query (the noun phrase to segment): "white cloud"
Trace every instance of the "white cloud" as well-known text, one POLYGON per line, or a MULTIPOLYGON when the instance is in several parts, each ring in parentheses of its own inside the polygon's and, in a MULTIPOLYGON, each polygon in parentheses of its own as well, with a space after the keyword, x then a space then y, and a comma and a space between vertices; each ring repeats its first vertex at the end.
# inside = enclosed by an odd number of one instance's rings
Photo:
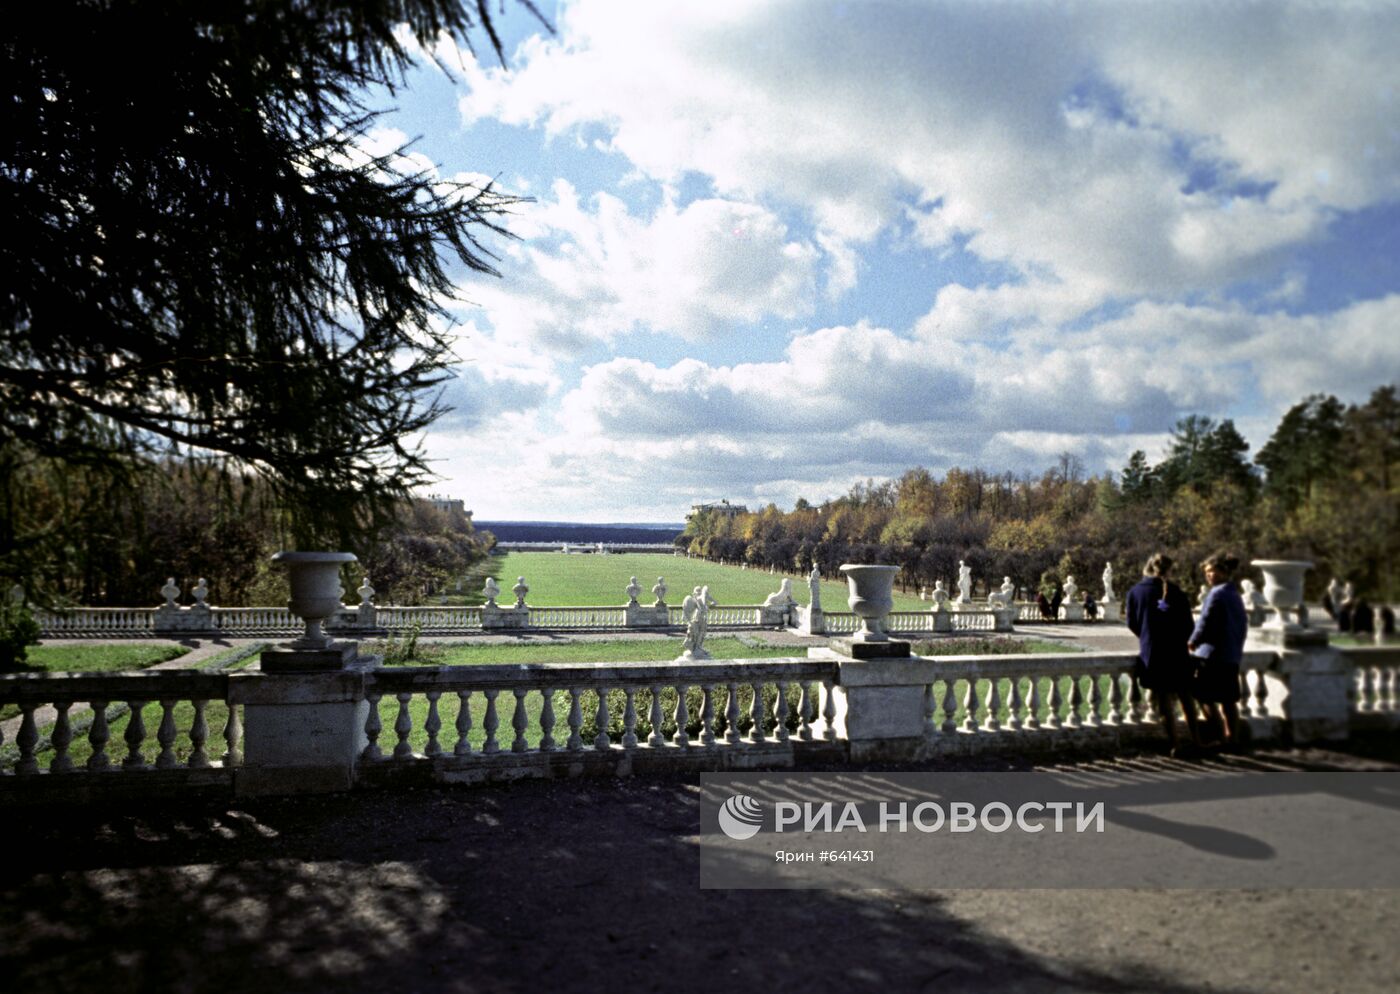
POLYGON ((571 345, 590 340, 606 341, 633 330, 668 332, 690 339, 702 339, 769 316, 790 319, 810 311, 820 253, 812 244, 792 239, 778 216, 752 203, 718 199, 695 200, 681 208, 668 197, 651 217, 635 217, 621 200, 602 192, 591 207, 581 203, 573 186, 562 180, 554 184, 553 196, 523 211, 513 230, 527 241, 508 250, 512 261, 506 282, 474 285, 468 295, 485 306, 497 332, 547 345, 571 345))
MULTIPOLYGON (((471 67, 462 113, 566 133, 582 125, 601 125, 613 147, 650 177, 671 182, 691 170, 710 176, 722 194, 747 199, 775 197, 806 207, 826 239, 861 242, 905 214, 908 194, 939 208, 921 219, 918 231, 933 245, 964 232, 973 252, 1020 267, 1030 277, 1055 277, 1097 300, 1215 286, 1253 275, 1279 249, 1316 236, 1335 209, 1351 209, 1400 196, 1400 141, 1392 98, 1400 83, 1400 21, 1392 9, 1362 10, 1300 5, 1124 5, 902 4, 870 9, 792 0, 759 5, 583 2, 564 8, 558 40, 535 40, 523 50, 513 73, 471 67), (1212 192, 1192 188, 1193 177, 1206 169, 1226 182, 1212 192), (1238 192, 1233 180, 1249 180, 1255 188, 1238 192)), ((832 274, 841 286, 848 266, 832 274)))

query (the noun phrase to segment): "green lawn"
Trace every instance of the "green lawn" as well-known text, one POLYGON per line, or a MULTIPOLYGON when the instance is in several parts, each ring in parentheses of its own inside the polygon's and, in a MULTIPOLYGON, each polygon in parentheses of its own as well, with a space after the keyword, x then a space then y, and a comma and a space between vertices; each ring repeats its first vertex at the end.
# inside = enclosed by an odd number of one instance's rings
POLYGON ((32 671, 59 672, 110 672, 140 670, 153 665, 181 657, 190 651, 188 647, 174 644, 113 644, 91 645, 52 645, 30 646, 27 651, 27 666, 32 671))
MULTIPOLYGON (((181 657, 190 651, 188 647, 169 644, 142 644, 60 645, 28 646, 25 666, 31 672, 83 672, 87 673, 133 671, 181 657)), ((6 720, 21 714, 17 704, 0 705, 0 720, 6 720)))
MULTIPOLYGON (((709 585, 712 598, 721 605, 758 604, 779 588, 783 576, 658 553, 598 554, 528 553, 513 552, 489 560, 477 575, 494 575, 501 589, 500 603, 514 602, 510 591, 519 576, 523 576, 530 589, 526 602, 540 607, 624 605, 627 600, 625 589, 633 575, 644 592, 638 598, 643 603, 652 603, 651 587, 663 576, 668 588, 666 602, 678 606, 695 586, 709 585)), ((821 594, 824 610, 848 611, 846 583, 824 580, 821 594)), ((914 595, 895 593, 895 610, 926 610, 931 606, 914 595)), ((477 605, 483 601, 479 583, 461 595, 449 596, 449 603, 477 605)), ((794 598, 803 605, 810 601, 806 578, 790 576, 794 598)))

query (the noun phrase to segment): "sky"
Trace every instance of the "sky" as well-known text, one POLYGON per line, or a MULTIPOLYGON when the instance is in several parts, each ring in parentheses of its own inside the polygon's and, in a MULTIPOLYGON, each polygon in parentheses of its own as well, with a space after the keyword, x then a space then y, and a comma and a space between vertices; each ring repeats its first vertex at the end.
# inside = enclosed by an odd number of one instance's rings
POLYGON ((480 520, 680 521, 693 501, 724 498, 753 507, 841 496, 857 481, 896 477, 913 466, 1041 473, 1070 451, 1093 473, 1120 470, 1136 448, 1160 459, 1177 420, 1189 414, 1232 419, 1257 452, 1288 407, 1319 391, 1356 403, 1400 376, 1400 4, 891 2, 578 0, 542 6, 555 34, 512 5, 501 18, 507 65, 440 43, 391 97, 368 142, 381 151, 412 142, 406 165, 531 198, 507 222, 516 239, 488 238, 502 278, 462 273, 450 324, 460 362, 443 398, 453 409, 422 440, 442 481, 432 490, 464 499, 480 520))

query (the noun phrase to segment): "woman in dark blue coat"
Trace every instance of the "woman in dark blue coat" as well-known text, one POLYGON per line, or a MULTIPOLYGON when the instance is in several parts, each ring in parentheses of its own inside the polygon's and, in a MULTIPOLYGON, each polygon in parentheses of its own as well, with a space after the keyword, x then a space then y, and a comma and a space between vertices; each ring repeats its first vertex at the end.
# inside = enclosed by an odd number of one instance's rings
POLYGON ((1140 651, 1137 673, 1141 685, 1152 692, 1173 754, 1177 754, 1179 746, 1175 717, 1176 699, 1180 698, 1192 744, 1201 745, 1195 704, 1191 684, 1195 665, 1186 646, 1193 629, 1190 605, 1186 594, 1168 578, 1173 562, 1170 557, 1158 552, 1149 559, 1142 579, 1128 591, 1126 599, 1127 626, 1139 637, 1140 651))
POLYGON ((1243 647, 1248 631, 1248 616, 1241 596, 1232 581, 1239 559, 1226 553, 1217 553, 1202 564, 1209 590, 1204 600, 1199 618, 1189 641, 1189 648, 1198 659, 1198 672, 1195 684, 1195 696, 1221 728, 1222 742, 1226 747, 1237 741, 1239 717, 1238 704, 1241 694, 1240 671, 1243 647))

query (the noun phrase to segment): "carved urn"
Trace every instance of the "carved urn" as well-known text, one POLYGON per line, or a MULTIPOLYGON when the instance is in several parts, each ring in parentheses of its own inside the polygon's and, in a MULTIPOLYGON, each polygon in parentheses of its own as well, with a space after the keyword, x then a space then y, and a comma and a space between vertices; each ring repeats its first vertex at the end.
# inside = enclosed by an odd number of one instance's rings
POLYGON ((1313 567, 1313 562, 1297 561, 1254 560, 1251 564, 1261 569, 1265 579, 1263 594, 1266 601, 1275 608, 1275 616, 1265 623, 1265 627, 1287 629, 1301 627, 1300 609, 1303 602, 1303 584, 1305 572, 1313 567), (1288 618, 1290 612, 1294 619, 1291 623, 1288 618))
POLYGON ((323 623, 342 609, 339 571, 343 564, 358 561, 354 554, 346 552, 283 551, 273 555, 272 562, 287 566, 291 594, 288 605, 290 611, 306 623, 304 635, 288 644, 292 649, 324 649, 330 646, 332 640, 323 631, 323 623))
POLYGON ((884 629, 884 621, 894 606, 893 585, 895 575, 900 571, 900 567, 890 565, 844 564, 838 568, 846 575, 848 582, 848 604, 852 612, 861 619, 861 628, 850 637, 853 642, 887 642, 891 640, 884 629))

